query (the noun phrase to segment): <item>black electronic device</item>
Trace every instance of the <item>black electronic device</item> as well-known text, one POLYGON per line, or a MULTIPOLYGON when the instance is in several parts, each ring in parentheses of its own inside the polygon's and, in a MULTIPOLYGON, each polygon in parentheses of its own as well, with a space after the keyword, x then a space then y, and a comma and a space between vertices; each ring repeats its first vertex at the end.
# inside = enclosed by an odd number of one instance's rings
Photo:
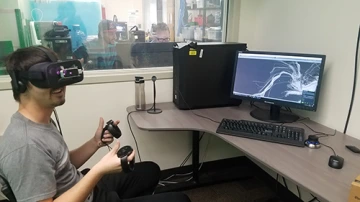
POLYGON ((117 153, 117 156, 120 158, 122 169, 124 173, 128 173, 133 171, 135 166, 135 156, 129 163, 128 158, 130 156, 133 151, 133 148, 130 146, 125 146, 121 148, 120 148, 117 153))
POLYGON ((131 48, 131 56, 133 59, 133 66, 136 68, 159 67, 169 66, 173 66, 173 49, 174 43, 172 42, 166 42, 164 43, 134 43, 131 48))
POLYGON ((44 35, 43 41, 43 45, 55 51, 60 59, 63 60, 72 60, 73 58, 71 37, 69 33, 71 31, 67 26, 54 22, 51 30, 47 31, 44 35))
POLYGON ((306 146, 313 149, 317 149, 321 147, 321 143, 319 142, 319 138, 315 135, 309 135, 307 140, 304 141, 306 142, 304 142, 306 146))
POLYGON ((56 56, 51 53, 44 47, 38 46, 37 48, 45 53, 51 62, 45 62, 36 64, 30 67, 28 71, 17 71, 9 72, 12 80, 11 83, 14 90, 24 94, 27 88, 27 82, 29 81, 35 86, 39 88, 48 88, 55 89, 59 88, 76 83, 83 81, 84 74, 83 69, 81 63, 77 60, 72 60, 61 62, 57 62, 56 56))
POLYGON ((238 51, 245 51, 247 48, 247 44, 241 43, 191 43, 187 44, 178 44, 174 47, 173 56, 174 63, 173 68, 173 101, 179 109, 191 109, 215 107, 230 106, 237 106, 241 104, 241 100, 234 99, 230 98, 231 82, 233 74, 234 59, 238 51))
POLYGON ((120 129, 119 128, 113 121, 114 120, 110 120, 105 124, 107 125, 103 128, 101 136, 101 141, 103 138, 104 134, 107 129, 111 135, 117 139, 121 137, 122 134, 120 129))
POLYGON ((138 42, 145 42, 145 31, 141 30, 136 26, 132 27, 129 31, 129 41, 133 43, 138 42))
POLYGON ((156 108, 156 87, 155 82, 157 79, 157 77, 155 76, 152 77, 153 85, 153 96, 154 100, 153 107, 147 111, 150 114, 158 114, 162 113, 162 110, 158 108, 156 108))
POLYGON ((317 54, 288 53, 266 52, 261 52, 250 51, 246 52, 237 52, 235 59, 234 72, 232 81, 231 98, 243 99, 270 104, 270 110, 256 109, 251 112, 251 116, 259 120, 271 122, 279 122, 284 123, 297 121, 299 117, 294 114, 281 111, 281 107, 289 107, 312 111, 316 111, 326 56, 317 54))
POLYGON ((337 155, 331 155, 329 159, 328 165, 332 168, 339 169, 341 169, 343 167, 344 163, 344 158, 341 157, 337 155))
POLYGON ((235 136, 253 139, 270 142, 301 147, 304 147, 304 129, 302 128, 285 126, 279 125, 260 122, 241 120, 223 119, 219 125, 216 132, 220 134, 230 135, 235 136))
POLYGON ((351 145, 346 145, 346 148, 355 153, 360 153, 360 149, 358 147, 351 145))

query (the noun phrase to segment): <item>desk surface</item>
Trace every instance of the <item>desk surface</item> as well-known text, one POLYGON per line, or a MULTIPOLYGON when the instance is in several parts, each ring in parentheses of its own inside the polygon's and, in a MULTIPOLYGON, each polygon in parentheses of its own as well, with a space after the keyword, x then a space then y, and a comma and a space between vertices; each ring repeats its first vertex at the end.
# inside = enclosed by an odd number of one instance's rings
MULTIPOLYGON (((206 132, 217 136, 237 148, 248 156, 267 166, 276 172, 291 180, 296 184, 303 187, 320 198, 333 202, 342 202, 347 201, 350 189, 351 182, 360 174, 360 155, 351 152, 344 147, 349 144, 360 147, 360 140, 344 134, 337 132, 336 136, 320 138, 320 142, 333 147, 337 154, 345 159, 344 167, 339 170, 328 167, 329 156, 334 154, 329 148, 323 146, 319 149, 303 148, 254 140, 250 139, 218 134, 216 132, 218 124, 206 119, 200 117, 188 110, 180 110, 172 103, 161 103, 156 106, 164 111, 161 114, 153 115, 143 112, 132 113, 131 117, 140 129, 152 131, 167 131, 186 130, 206 132)), ((251 107, 246 103, 238 107, 228 107, 192 110, 197 114, 208 117, 219 122, 224 118, 236 119, 255 120, 250 115, 251 107)), ((314 130, 323 132, 333 134, 334 130, 309 120, 304 120, 303 122, 310 126, 314 130)), ((294 123, 285 125, 301 127, 305 129, 305 135, 307 136, 314 133, 301 123, 294 123)), ((134 111, 134 107, 128 107, 127 112, 134 111)))

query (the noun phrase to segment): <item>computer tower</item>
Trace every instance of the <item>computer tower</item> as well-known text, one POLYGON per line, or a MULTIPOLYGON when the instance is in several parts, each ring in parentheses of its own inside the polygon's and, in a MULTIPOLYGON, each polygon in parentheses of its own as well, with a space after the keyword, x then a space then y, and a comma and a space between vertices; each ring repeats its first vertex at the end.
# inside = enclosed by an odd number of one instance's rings
POLYGON ((230 98, 231 85, 234 68, 235 57, 237 51, 247 51, 247 44, 241 43, 191 43, 189 44, 178 44, 174 46, 173 55, 173 101, 178 108, 183 110, 190 109, 205 108, 229 106, 235 106, 241 104, 241 100, 237 100, 230 98))

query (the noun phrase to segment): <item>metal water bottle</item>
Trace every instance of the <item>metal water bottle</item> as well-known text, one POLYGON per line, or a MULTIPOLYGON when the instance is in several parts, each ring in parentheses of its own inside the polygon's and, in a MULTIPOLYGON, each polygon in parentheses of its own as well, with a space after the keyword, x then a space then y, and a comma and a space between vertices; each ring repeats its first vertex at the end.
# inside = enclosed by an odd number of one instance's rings
POLYGON ((136 110, 141 111, 146 109, 145 98, 145 82, 143 77, 135 77, 135 106, 136 110))

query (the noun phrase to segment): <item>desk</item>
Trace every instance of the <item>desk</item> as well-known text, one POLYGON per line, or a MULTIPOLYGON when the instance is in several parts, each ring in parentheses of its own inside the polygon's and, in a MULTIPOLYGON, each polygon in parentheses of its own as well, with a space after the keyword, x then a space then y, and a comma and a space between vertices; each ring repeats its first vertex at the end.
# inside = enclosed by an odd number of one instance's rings
MULTIPOLYGON (((319 149, 302 148, 232 136, 217 134, 216 131, 218 124, 206 119, 200 117, 188 110, 180 110, 172 103, 161 103, 156 106, 164 111, 163 113, 155 115, 148 114, 147 112, 137 112, 130 115, 137 127, 143 130, 154 131, 193 131, 193 144, 194 154, 193 156, 194 178, 196 182, 198 178, 197 166, 199 162, 199 132, 205 132, 216 136, 231 144, 249 157, 261 163, 300 186, 306 189, 323 201, 340 202, 345 202, 348 198, 351 183, 360 172, 360 155, 351 152, 345 148, 346 143, 360 147, 360 140, 354 138, 339 132, 333 137, 320 138, 320 142, 333 147, 337 154, 341 156, 345 159, 344 167, 339 170, 328 167, 328 158, 334 153, 328 148, 323 146, 319 149)), ((192 110, 197 114, 208 117, 219 122, 224 118, 237 119, 254 120, 250 115, 251 108, 246 102, 238 107, 228 107, 192 110)), ((333 130, 322 125, 309 120, 302 121, 309 125, 312 129, 327 133, 333 133, 333 130)), ((306 137, 313 132, 300 123, 293 123, 285 125, 301 127, 304 128, 306 137)), ((134 111, 134 107, 128 107, 127 112, 134 111)))

